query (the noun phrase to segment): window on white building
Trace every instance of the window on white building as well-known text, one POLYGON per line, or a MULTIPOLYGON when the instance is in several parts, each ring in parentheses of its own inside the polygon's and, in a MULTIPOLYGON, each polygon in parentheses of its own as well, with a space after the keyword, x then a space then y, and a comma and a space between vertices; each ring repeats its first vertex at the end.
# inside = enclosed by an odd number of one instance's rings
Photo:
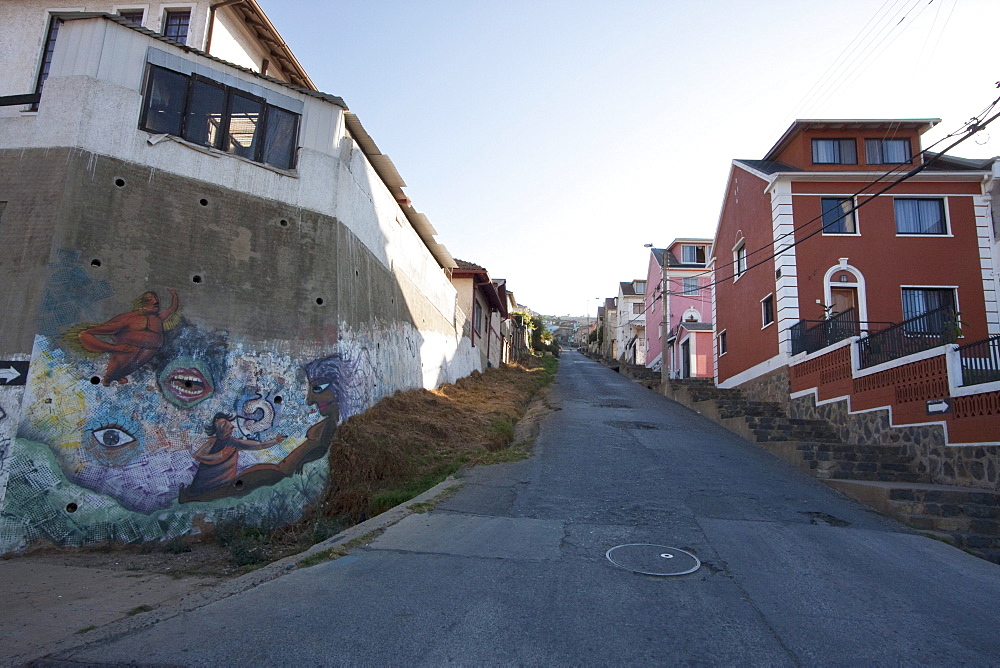
POLYGON ((164 17, 162 34, 166 37, 182 44, 186 44, 187 40, 191 14, 190 10, 169 10, 165 10, 164 17))
POLYGON ((136 25, 141 26, 144 19, 144 9, 119 9, 117 13, 120 17, 136 25))
POLYGON ((150 66, 140 127, 147 132, 179 136, 190 142, 228 152, 238 156, 284 169, 292 169, 294 163, 300 115, 267 103, 263 99, 198 75, 189 76, 156 66, 150 66))
MULTIPOLYGON (((54 16, 49 19, 48 29, 39 68, 38 76, 36 81, 35 94, 40 95, 45 82, 48 77, 52 62, 53 55, 60 26, 62 25, 63 20, 54 16)), ((36 102, 30 109, 37 110, 38 106, 36 102)))

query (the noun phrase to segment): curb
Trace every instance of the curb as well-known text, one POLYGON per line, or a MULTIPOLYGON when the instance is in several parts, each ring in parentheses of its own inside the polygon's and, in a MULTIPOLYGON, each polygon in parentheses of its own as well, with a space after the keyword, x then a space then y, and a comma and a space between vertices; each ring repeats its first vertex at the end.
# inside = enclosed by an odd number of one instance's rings
POLYGON ((300 569, 299 562, 312 555, 349 542, 370 533, 386 529, 414 513, 410 506, 431 501, 448 490, 464 484, 452 475, 445 480, 417 496, 359 524, 353 526, 301 552, 288 556, 248 573, 217 585, 208 590, 189 594, 173 606, 157 609, 115 621, 74 638, 65 638, 38 652, 11 658, 9 665, 45 666, 63 664, 56 655, 66 655, 104 641, 112 640, 137 630, 172 618, 243 592, 259 585, 300 569), (50 658, 58 660, 49 662, 50 658))

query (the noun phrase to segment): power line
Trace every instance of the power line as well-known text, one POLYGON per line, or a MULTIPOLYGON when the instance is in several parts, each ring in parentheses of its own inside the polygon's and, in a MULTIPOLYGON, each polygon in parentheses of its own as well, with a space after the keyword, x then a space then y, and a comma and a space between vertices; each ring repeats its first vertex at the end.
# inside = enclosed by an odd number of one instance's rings
MULTIPOLYGON (((888 176, 899 170, 899 166, 876 179, 868 183, 853 195, 851 199, 866 197, 864 201, 853 204, 851 209, 844 213, 842 217, 849 215, 899 184, 915 176, 936 162, 948 152, 980 131, 1000 116, 999 112, 982 123, 975 117, 965 124, 962 130, 955 131, 935 143, 932 147, 947 139, 955 136, 964 130, 965 135, 941 151, 910 170, 900 178, 871 194, 865 192, 868 188, 881 182, 888 176)), ((826 225, 822 225, 799 240, 783 246, 745 269, 739 276, 763 264, 825 230, 826 225)), ((774 246, 781 240, 801 231, 817 221, 822 221, 822 214, 813 218, 774 239, 769 245, 774 246)), ((735 273, 713 281, 702 288, 709 288, 736 277, 735 273)), ((1000 101, 999 97, 985 108, 991 111, 1000 101)), ((769 248, 765 246, 747 254, 746 258, 769 248)), ((717 269, 703 272, 697 277, 718 273, 717 269)), ((735 266, 736 260, 723 264, 722 268, 735 266)), ((675 291, 665 291, 661 294, 681 295, 675 291)), ((917 154, 923 156, 929 153, 930 147, 917 154)))
MULTIPOLYGON (((973 117, 959 129, 943 137, 927 148, 919 152, 915 157, 931 157, 902 178, 889 184, 888 188, 910 178, 935 162, 947 152, 976 133, 997 117, 995 116, 980 124, 978 118, 988 114, 1000 101, 998 97, 977 117, 973 117), (939 144, 963 132, 967 133, 964 137, 939 153, 935 154, 931 150, 939 144)), ((776 237, 766 245, 746 253, 747 259, 759 253, 768 251, 784 239, 802 231, 814 223, 823 219, 823 213, 776 237)), ((867 183, 851 195, 845 197, 853 200, 865 196, 868 189, 900 171, 906 165, 898 165, 867 183)), ((709 276, 719 270, 736 265, 737 260, 732 260, 715 266, 714 270, 708 270, 694 276, 696 277, 709 276)), ((848 211, 842 214, 841 219, 856 211, 860 205, 855 205, 848 211)), ((780 252, 771 252, 761 262, 772 259, 778 255, 780 252)), ((819 229, 812 232, 809 237, 825 229, 826 225, 822 225, 819 229)), ((717 284, 722 280, 710 283, 707 287, 717 284)), ((760 266, 758 262, 752 266, 760 266)), ((795 246, 798 242, 787 247, 795 246)), ((872 198, 876 195, 867 195, 872 198)), ((747 267, 746 271, 752 267, 747 267)))
MULTIPOLYGON (((920 173, 943 157, 951 150, 979 132, 999 117, 1000 113, 995 114, 981 123, 978 119, 993 110, 1000 102, 999 96, 991 102, 980 114, 972 118, 959 129, 947 135, 927 148, 919 152, 916 156, 923 157, 931 153, 931 149, 946 140, 964 132, 964 136, 905 173, 898 179, 888 184, 874 193, 866 194, 867 189, 881 182, 901 169, 902 165, 897 166, 881 175, 876 179, 867 183, 850 197, 853 203, 850 210, 842 214, 838 220, 852 214, 878 197, 920 173), (867 197, 863 202, 855 202, 859 197, 867 197)), ((785 245, 753 264, 748 266, 739 274, 733 274, 699 287, 699 292, 732 279, 764 264, 826 229, 825 223, 802 238, 785 245)), ((813 218, 774 239, 769 245, 773 247, 781 240, 803 230, 816 221, 822 221, 823 213, 813 218)), ((686 296, 683 291, 660 290, 659 294, 637 315, 643 316, 660 300, 667 296, 686 296)), ((698 278, 718 272, 712 269, 687 278, 698 278)), ((767 245, 749 253, 746 257, 764 251, 767 245)), ((632 317, 625 324, 631 324, 639 319, 632 317)), ((735 260, 721 266, 728 267, 736 264, 735 260)))

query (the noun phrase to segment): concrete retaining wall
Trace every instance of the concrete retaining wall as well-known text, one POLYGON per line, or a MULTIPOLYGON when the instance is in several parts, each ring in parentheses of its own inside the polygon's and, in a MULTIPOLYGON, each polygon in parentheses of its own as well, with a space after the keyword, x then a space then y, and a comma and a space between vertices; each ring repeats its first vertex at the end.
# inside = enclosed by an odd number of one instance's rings
POLYGON ((0 387, 0 552, 22 549, 35 540, 71 546, 106 540, 162 540, 197 531, 200 522, 240 513, 253 522, 285 522, 295 519, 328 481, 326 452, 337 422, 400 390, 448 383, 478 368, 475 351, 461 341, 462 325, 453 321, 454 303, 432 299, 403 272, 386 266, 344 223, 330 216, 80 149, 0 150, 0 246, 11 252, 0 267, 4 321, 0 342, 3 359, 31 359, 26 388, 0 387))

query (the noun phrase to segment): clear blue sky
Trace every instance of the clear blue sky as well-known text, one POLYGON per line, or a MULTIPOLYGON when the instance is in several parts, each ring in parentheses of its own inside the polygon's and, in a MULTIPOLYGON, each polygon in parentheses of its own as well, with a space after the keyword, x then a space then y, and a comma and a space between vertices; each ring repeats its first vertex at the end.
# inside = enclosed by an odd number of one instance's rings
MULTIPOLYGON (((556 315, 593 313, 595 298, 616 295, 618 282, 644 277, 649 257, 644 242, 662 246, 677 237, 713 236, 731 159, 762 157, 795 118, 942 118, 941 126, 925 135, 925 145, 956 129, 999 96, 1000 60, 995 56, 1000 0, 804 0, 732 1, 454 0, 345 2, 258 0, 320 89, 343 97, 402 175, 415 208, 427 215, 453 256, 486 266, 494 278, 506 278, 519 301, 539 312, 556 315)), ((953 151, 964 158, 1000 155, 1000 119, 986 132, 953 151)))

